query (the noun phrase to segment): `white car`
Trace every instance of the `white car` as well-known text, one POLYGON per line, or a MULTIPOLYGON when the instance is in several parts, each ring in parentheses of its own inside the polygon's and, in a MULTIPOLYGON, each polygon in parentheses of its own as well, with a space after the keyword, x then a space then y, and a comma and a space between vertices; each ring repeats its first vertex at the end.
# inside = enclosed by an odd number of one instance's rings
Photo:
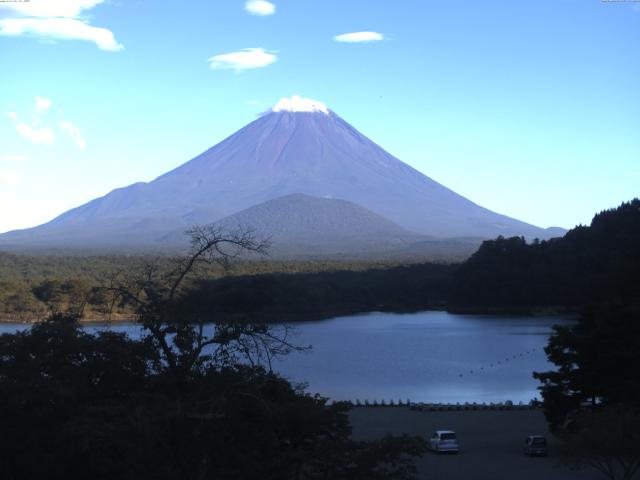
POLYGON ((429 438, 429 445, 430 449, 436 452, 444 452, 459 453, 459 444, 455 432, 450 430, 438 430, 429 438))

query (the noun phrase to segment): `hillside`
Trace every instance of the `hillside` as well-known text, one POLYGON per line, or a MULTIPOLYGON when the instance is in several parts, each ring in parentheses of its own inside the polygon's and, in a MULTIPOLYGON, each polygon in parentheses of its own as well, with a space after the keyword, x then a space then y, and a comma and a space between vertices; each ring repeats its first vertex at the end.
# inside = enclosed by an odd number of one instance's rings
MULTIPOLYGON (((256 205, 220 220, 216 224, 229 232, 240 228, 250 228, 260 238, 269 239, 271 244, 270 256, 279 256, 296 252, 302 255, 312 256, 325 252, 344 253, 386 251, 398 249, 426 237, 409 232, 396 224, 354 203, 342 200, 318 198, 302 194, 291 194, 256 205)), ((183 231, 176 231, 162 239, 167 243, 187 244, 183 231)))
POLYGON ((457 272, 452 285, 450 309, 458 311, 507 310, 525 310, 553 306, 576 309, 590 303, 605 301, 628 303, 640 299, 640 199, 635 199, 616 208, 597 213, 589 226, 579 226, 569 231, 564 237, 538 242, 528 243, 522 238, 501 238, 484 242, 480 248, 457 272))

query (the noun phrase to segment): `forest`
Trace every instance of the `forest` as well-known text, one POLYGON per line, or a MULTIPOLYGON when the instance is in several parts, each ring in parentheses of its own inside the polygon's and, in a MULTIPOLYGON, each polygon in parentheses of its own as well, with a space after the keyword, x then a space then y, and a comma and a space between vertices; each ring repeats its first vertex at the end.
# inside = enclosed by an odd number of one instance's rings
MULTIPOLYGON (((444 307, 448 290, 456 265, 431 263, 400 264, 383 262, 341 261, 271 261, 267 258, 262 260, 239 261, 228 267, 217 265, 199 265, 197 278, 190 281, 183 300, 192 304, 213 319, 261 314, 261 321, 300 320, 373 310, 390 311, 412 311, 444 307)), ((30 322, 42 319, 54 312, 76 313, 86 320, 121 320, 134 318, 131 306, 115 302, 107 290, 115 284, 125 282, 133 275, 152 268, 160 272, 170 273, 175 267, 177 259, 168 257, 82 256, 27 256, 0 253, 0 321, 30 322)))
POLYGON ((448 307, 453 311, 485 312, 494 310, 527 312, 551 307, 564 310, 579 311, 588 304, 615 300, 625 303, 640 296, 640 201, 636 199, 595 215, 590 226, 579 226, 567 232, 564 237, 528 243, 521 237, 501 238, 484 242, 476 253, 460 266, 451 285, 448 307))
MULTIPOLYGON (((561 238, 528 242, 522 237, 502 238, 485 241, 471 257, 462 263, 408 263, 349 261, 278 261, 263 257, 257 260, 239 260, 230 265, 202 264, 186 284, 181 299, 194 311, 210 320, 240 318, 271 322, 284 320, 291 321, 326 318, 337 315, 371 311, 407 312, 434 309, 446 309, 453 312, 496 313, 577 312, 590 303, 613 298, 627 299, 640 297, 640 200, 635 199, 616 208, 597 213, 590 226, 577 226, 561 238)), ((31 256, 0 253, 0 321, 29 322, 43 319, 52 313, 65 312, 78 315, 85 320, 120 320, 133 318, 133 308, 109 295, 115 285, 129 283, 132 277, 153 269, 160 279, 174 270, 180 261, 179 257, 111 256, 31 256)))

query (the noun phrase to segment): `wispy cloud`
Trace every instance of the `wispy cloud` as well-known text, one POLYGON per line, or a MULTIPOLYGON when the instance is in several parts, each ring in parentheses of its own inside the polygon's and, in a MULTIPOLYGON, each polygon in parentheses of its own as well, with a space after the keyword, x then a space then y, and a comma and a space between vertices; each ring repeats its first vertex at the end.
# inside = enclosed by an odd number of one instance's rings
POLYGON ((88 10, 105 1, 105 0, 32 0, 28 2, 0 2, 0 13, 5 10, 14 17, 0 19, 0 35, 7 36, 28 36, 51 40, 81 40, 93 42, 102 50, 111 51, 119 51, 124 47, 116 41, 112 32, 108 29, 91 25, 88 20, 82 18, 83 11, 88 10))
POLYGON ((18 172, 10 170, 0 170, 0 184, 11 185, 17 185, 22 178, 18 172))
POLYGON ((48 111, 51 106, 52 102, 50 98, 46 98, 37 96, 35 97, 36 107, 36 111, 39 112, 44 113, 48 111))
POLYGON ((353 43, 365 43, 377 41, 381 41, 385 39, 384 35, 380 33, 372 31, 362 31, 360 32, 355 32, 347 33, 339 35, 333 37, 333 40, 338 42, 353 43))
POLYGON ((51 107, 52 101, 48 98, 36 96, 32 119, 30 123, 20 122, 16 112, 8 112, 9 116, 15 125, 16 131, 23 137, 35 144, 47 145, 52 144, 55 140, 55 135, 52 129, 46 126, 40 126, 42 122, 43 117, 51 107))
POLYGON ((107 29, 92 26, 87 23, 80 20, 65 18, 48 18, 44 19, 36 18, 17 18, 0 20, 0 35, 9 36, 16 36, 29 35, 43 38, 71 40, 82 40, 94 42, 101 50, 112 51, 120 51, 123 47, 121 44, 117 43, 111 31, 107 29))
MULTIPOLYGON (((50 123, 45 121, 53 102, 50 98, 36 96, 34 100, 35 104, 32 113, 31 121, 28 123, 21 120, 16 112, 8 112, 8 115, 15 125, 16 131, 23 137, 33 143, 39 145, 49 145, 55 142, 56 136, 53 129, 50 125, 56 125, 55 120, 50 123)), ((57 122, 57 127, 59 131, 68 136, 80 150, 85 150, 87 143, 78 127, 68 120, 62 120, 57 122)), ((0 161, 12 157, 0 157, 0 161)))
POLYGON ((245 3, 245 10, 249 13, 253 15, 265 16, 274 14, 276 9, 275 5, 269 1, 261 0, 250 0, 245 3))
POLYGON ((80 129, 74 125, 70 122, 66 121, 61 121, 60 126, 61 130, 67 134, 73 140, 76 145, 80 150, 84 150, 86 147, 86 142, 81 133, 80 129))
POLYGON ((77 17, 84 11, 92 8, 100 4, 106 2, 104 0, 31 0, 27 2, 9 2, 3 3, 0 9, 9 11, 20 15, 32 17, 69 17, 67 18, 77 17))
MULTIPOLYGON (((32 118, 31 126, 35 128, 36 127, 40 126, 43 118, 49 110, 52 104, 52 99, 43 97, 37 96, 35 98, 35 107, 32 118)), ((13 118, 14 122, 17 122, 17 115, 13 118)))
POLYGON ((31 125, 24 123, 20 123, 16 125, 16 129, 19 134, 30 141, 35 144, 46 144, 44 145, 52 144, 55 140, 55 135, 52 130, 48 127, 39 128, 35 128, 31 125))
POLYGON ((239 51, 216 55, 207 60, 210 64, 210 69, 227 69, 239 72, 245 70, 265 67, 273 63, 277 60, 277 56, 272 52, 268 52, 262 48, 248 48, 239 51))

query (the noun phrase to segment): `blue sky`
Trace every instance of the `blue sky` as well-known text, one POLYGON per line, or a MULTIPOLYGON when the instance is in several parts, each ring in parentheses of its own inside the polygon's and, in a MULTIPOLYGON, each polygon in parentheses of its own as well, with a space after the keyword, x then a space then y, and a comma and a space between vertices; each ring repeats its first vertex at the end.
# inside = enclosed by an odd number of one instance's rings
POLYGON ((248 5, 244 0, 192 1, 187 3, 159 0, 32 0, 28 3, 0 2, 0 232, 40 224, 70 208, 132 182, 150 180, 188 160, 245 125, 281 98, 296 94, 321 101, 392 154, 436 180, 485 207, 542 226, 587 224, 594 213, 640 194, 640 2, 616 2, 593 0, 516 2, 492 1, 275 0, 248 5))

